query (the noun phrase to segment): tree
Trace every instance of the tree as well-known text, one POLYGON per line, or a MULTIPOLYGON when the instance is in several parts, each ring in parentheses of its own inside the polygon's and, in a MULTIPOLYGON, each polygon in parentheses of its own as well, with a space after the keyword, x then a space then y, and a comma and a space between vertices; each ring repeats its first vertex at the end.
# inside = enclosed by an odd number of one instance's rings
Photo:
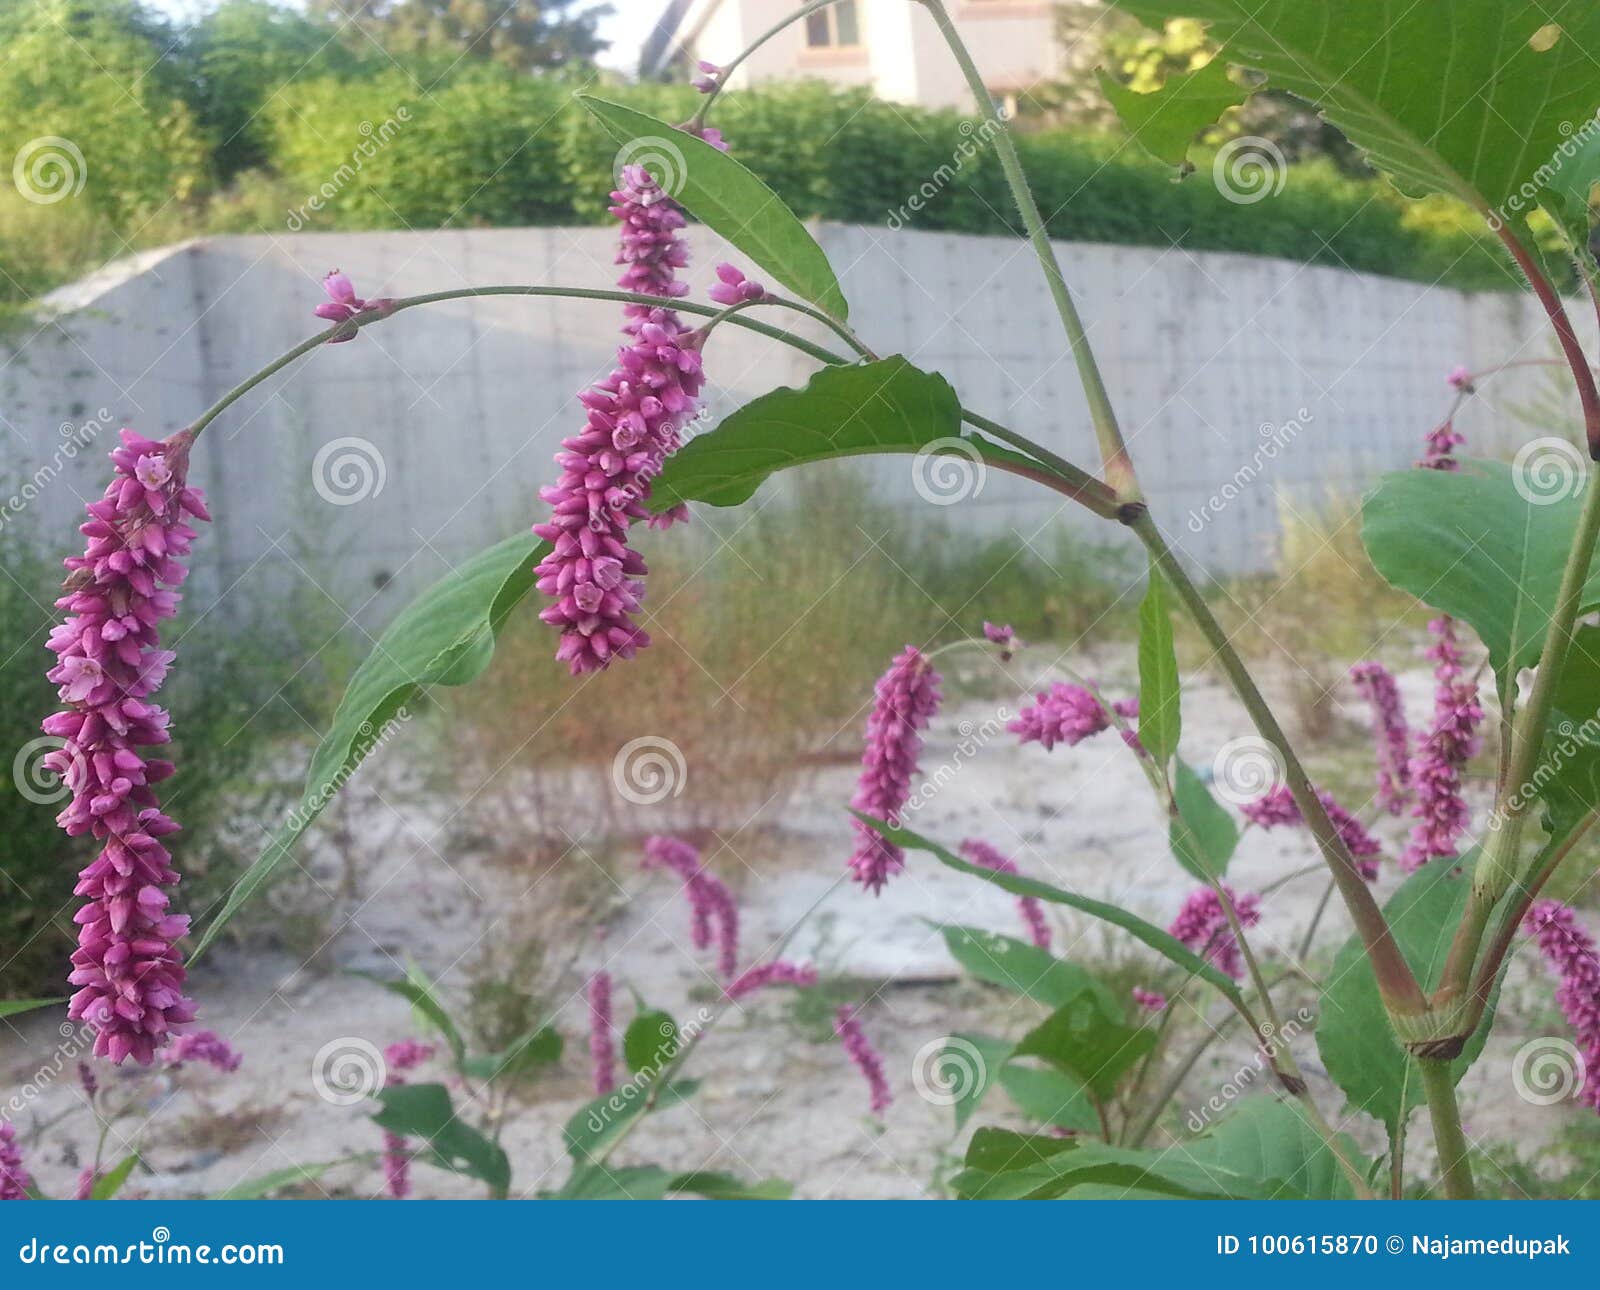
POLYGON ((586 0, 312 0, 312 12, 372 40, 393 54, 465 54, 526 71, 558 68, 586 62, 607 46, 597 33, 597 21, 611 10, 609 5, 595 5, 586 0))

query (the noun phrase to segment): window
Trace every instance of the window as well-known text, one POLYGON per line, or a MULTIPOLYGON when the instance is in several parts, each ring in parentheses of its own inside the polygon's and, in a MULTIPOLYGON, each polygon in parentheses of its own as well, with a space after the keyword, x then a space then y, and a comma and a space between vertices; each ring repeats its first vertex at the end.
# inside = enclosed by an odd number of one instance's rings
POLYGON ((806 44, 813 48, 840 47, 854 47, 859 45, 859 30, 855 0, 842 0, 842 2, 810 14, 806 21, 806 44))

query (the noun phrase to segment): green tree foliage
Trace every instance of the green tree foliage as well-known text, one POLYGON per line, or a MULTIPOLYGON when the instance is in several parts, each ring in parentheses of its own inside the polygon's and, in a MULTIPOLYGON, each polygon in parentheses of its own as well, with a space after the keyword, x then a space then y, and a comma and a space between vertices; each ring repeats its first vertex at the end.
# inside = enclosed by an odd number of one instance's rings
POLYGON ((557 68, 586 62, 606 47, 595 31, 598 19, 610 11, 610 5, 595 6, 586 0, 313 0, 312 11, 395 54, 470 56, 522 71, 557 68))

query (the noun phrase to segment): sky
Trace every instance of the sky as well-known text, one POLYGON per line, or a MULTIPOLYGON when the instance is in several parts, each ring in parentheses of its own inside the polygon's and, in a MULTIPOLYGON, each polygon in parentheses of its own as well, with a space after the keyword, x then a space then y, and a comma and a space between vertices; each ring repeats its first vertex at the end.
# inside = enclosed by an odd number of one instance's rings
MULTIPOLYGON (((609 0, 614 12, 601 21, 600 30, 603 37, 611 42, 611 47, 599 59, 602 65, 631 75, 636 71, 640 44, 667 0, 609 0)), ((214 0, 147 0, 151 7, 174 18, 190 18, 213 7, 214 0)), ((304 7, 293 0, 284 1, 297 7, 304 7)))

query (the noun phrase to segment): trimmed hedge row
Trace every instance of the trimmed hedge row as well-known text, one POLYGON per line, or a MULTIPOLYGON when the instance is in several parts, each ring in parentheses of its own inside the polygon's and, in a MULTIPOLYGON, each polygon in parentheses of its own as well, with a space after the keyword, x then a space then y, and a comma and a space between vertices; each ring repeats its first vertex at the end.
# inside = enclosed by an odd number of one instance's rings
MULTIPOLYGON (((291 206, 301 226, 340 229, 593 222, 603 219, 617 147, 558 80, 520 77, 483 67, 419 96, 408 78, 394 71, 354 81, 300 82, 271 109, 271 160, 285 192, 306 194, 291 206)), ((1512 288, 1518 282, 1492 237, 1443 203, 1408 204, 1379 182, 1352 180, 1319 161, 1292 166, 1279 193, 1252 204, 1230 202, 1211 182, 1208 163, 1183 183, 1120 138, 1043 131, 1023 136, 1020 147, 1053 236, 1070 240, 1247 252, 1478 289, 1512 288)), ((917 110, 810 83, 732 94, 718 104, 717 123, 740 156, 801 215, 855 223, 991 234, 1015 233, 1015 211, 982 125, 952 113, 917 110)), ((672 86, 613 87, 603 93, 670 122, 688 118, 697 97, 672 86)))

